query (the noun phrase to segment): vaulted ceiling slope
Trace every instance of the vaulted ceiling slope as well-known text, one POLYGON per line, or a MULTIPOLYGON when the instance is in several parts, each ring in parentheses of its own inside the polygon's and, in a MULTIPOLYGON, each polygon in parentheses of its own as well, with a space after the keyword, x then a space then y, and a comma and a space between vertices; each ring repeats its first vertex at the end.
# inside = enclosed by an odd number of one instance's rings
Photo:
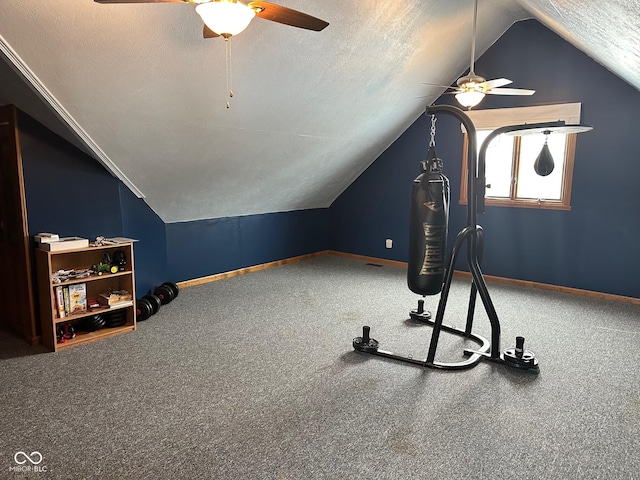
MULTIPOLYGON (((284 0, 275 2, 326 20, 331 24, 321 32, 311 32, 255 18, 244 33, 231 38, 231 76, 234 95, 227 109, 227 77, 225 71, 225 46, 222 38, 202 39, 202 23, 192 5, 182 3, 101 5, 89 0, 42 0, 26 3, 22 0, 0 1, 0 48, 7 64, 0 67, 0 101, 14 104, 95 157, 124 182, 166 222, 326 207, 444 91, 423 82, 448 86, 469 67, 473 0, 284 0)), ((640 4, 636 1, 593 2, 589 0, 479 0, 477 54, 481 54, 515 22, 533 16, 631 84, 640 89, 640 4)), ((490 77, 500 72, 477 72, 490 77)))

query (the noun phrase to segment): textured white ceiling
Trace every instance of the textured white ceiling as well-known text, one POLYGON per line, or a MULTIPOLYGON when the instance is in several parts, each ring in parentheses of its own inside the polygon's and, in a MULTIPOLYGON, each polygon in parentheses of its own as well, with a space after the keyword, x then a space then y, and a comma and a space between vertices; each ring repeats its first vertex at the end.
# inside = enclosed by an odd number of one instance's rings
MULTIPOLYGON (((611 0, 603 1, 581 0, 518 0, 528 12, 546 26, 636 88, 640 90, 640 0, 611 0)), ((590 79, 575 79, 582 82, 590 79)))
MULTIPOLYGON (((228 110, 223 39, 202 39, 202 23, 191 4, 152 4, 101 5, 89 0, 42 0, 25 4, 24 0, 0 1, 0 49, 44 101, 49 111, 30 103, 28 94, 14 95, 19 88, 0 85, 0 96, 49 125, 52 112, 72 129, 64 136, 81 145, 126 182, 166 222, 326 207, 439 96, 443 89, 422 83, 450 84, 469 67, 473 0, 284 0, 277 3, 326 20, 331 24, 321 32, 306 31, 256 18, 246 31, 231 39, 233 99, 228 110)), ((479 0, 477 53, 481 54, 515 21, 534 16, 635 86, 640 86, 639 31, 640 7, 637 2, 609 2, 605 7, 586 0, 479 0)))

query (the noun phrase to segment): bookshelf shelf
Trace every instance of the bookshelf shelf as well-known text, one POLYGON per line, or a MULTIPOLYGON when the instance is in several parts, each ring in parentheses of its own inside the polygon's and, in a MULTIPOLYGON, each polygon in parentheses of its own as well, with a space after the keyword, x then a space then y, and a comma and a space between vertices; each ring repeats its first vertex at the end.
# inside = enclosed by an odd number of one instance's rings
POLYGON ((99 314, 103 314, 109 312, 113 312, 120 309, 124 309, 133 306, 134 302, 132 300, 129 304, 120 306, 105 307, 94 308, 80 314, 72 314, 68 316, 61 318, 56 317, 53 319, 55 324, 64 323, 70 321, 78 320, 88 316, 99 314))
POLYGON ((55 350, 57 351, 83 344, 89 343, 94 341, 113 336, 123 333, 135 330, 135 326, 131 325, 125 325, 125 326, 114 328, 105 328, 92 332, 77 332, 76 336, 73 340, 68 340, 64 343, 58 343, 55 350))
POLYGON ((102 275, 91 275, 87 277, 79 278, 57 283, 51 282, 52 287, 61 286, 67 286, 73 284, 83 283, 95 281, 100 280, 104 280, 108 277, 113 277, 130 275, 132 273, 129 271, 123 271, 125 272, 110 273, 106 273, 102 275))
POLYGON ((40 309, 40 316, 43 343, 53 351, 57 351, 101 339, 135 330, 136 324, 133 242, 121 244, 60 251, 50 251, 36 248, 36 263, 40 309), (85 291, 87 299, 92 298, 97 299, 98 295, 105 292, 123 290, 130 292, 132 300, 121 305, 108 307, 104 306, 72 313, 59 312, 59 305, 57 299, 57 288, 68 288, 78 286, 85 291), (53 283, 53 274, 59 270, 86 269, 103 261, 105 254, 113 255, 118 250, 123 251, 126 259, 125 270, 114 273, 107 273, 53 283), (90 332, 82 331, 82 320, 99 314, 104 316, 114 312, 124 312, 125 318, 124 325, 111 328, 104 328, 90 332), (62 342, 57 341, 56 330, 67 323, 73 324, 76 337, 62 342))

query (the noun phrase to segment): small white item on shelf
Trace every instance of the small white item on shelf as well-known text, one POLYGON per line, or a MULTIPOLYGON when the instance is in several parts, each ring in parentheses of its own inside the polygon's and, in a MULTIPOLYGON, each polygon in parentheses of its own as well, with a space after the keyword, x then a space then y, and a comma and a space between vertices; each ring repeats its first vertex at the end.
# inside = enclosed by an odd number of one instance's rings
POLYGON ((137 241, 139 240, 135 239, 124 237, 113 237, 109 238, 104 238, 102 242, 103 244, 110 245, 115 245, 119 244, 132 243, 137 241))
POLYGON ((89 242, 88 239, 79 237, 63 237, 56 241, 53 241, 49 243, 43 243, 39 244, 39 248, 50 251, 60 251, 76 249, 85 248, 89 246, 89 242))
POLYGON ((54 241, 59 241, 59 236, 60 235, 51 233, 42 232, 37 234, 34 237, 35 241, 40 244, 47 243, 56 242, 54 241))

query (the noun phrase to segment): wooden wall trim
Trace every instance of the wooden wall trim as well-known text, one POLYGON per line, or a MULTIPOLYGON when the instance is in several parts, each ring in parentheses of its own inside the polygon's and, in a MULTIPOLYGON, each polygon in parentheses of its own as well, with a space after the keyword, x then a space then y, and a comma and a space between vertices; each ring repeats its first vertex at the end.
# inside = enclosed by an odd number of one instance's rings
POLYGON ((407 267, 407 262, 396 261, 374 257, 365 256, 361 255, 343 252, 328 250, 327 253, 331 255, 339 256, 343 257, 356 259, 371 263, 396 266, 403 267, 407 267))
MULTIPOLYGON (((270 268, 324 255, 331 255, 355 259, 371 263, 403 267, 407 267, 407 262, 403 262, 331 250, 325 250, 309 254, 257 265, 181 282, 177 282, 178 287, 183 288, 203 284, 270 268)), ((484 275, 485 281, 540 289, 599 299, 615 301, 640 305, 640 298, 629 297, 568 287, 554 285, 489 275, 484 275)), ((463 278, 471 278, 470 272, 455 270, 453 276, 463 278)))
POLYGON ((324 255, 329 251, 325 251, 321 251, 271 262, 238 269, 207 276, 179 282, 175 282, 179 288, 184 288, 204 284, 254 272, 260 271, 265 269, 292 263, 324 255))
MULTIPOLYGON (((485 281, 490 282, 501 283, 552 291, 593 298, 616 301, 640 305, 640 298, 629 297, 620 295, 584 290, 575 288, 541 283, 537 282, 514 279, 489 275, 484 275, 485 281)), ((471 272, 459 271, 456 270, 453 276, 471 279, 471 272)))

